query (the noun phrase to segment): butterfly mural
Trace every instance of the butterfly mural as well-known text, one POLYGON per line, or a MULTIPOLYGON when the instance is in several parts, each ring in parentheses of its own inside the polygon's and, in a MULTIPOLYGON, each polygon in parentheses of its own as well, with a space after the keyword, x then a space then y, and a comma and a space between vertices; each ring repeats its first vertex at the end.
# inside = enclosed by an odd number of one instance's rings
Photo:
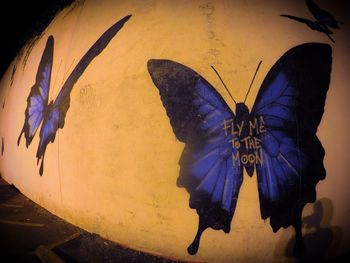
POLYGON ((323 33, 327 35, 330 40, 334 43, 335 43, 334 39, 330 36, 333 32, 330 28, 334 29, 338 29, 339 28, 339 24, 343 24, 343 23, 336 20, 330 13, 325 10, 321 9, 313 0, 305 0, 306 4, 311 13, 314 17, 316 19, 315 21, 290 15, 287 15, 283 14, 280 16, 285 17, 306 24, 307 26, 313 30, 315 30, 323 33))
POLYGON ((193 70, 177 62, 160 59, 150 59, 147 64, 148 70, 153 82, 159 91, 160 96, 176 138, 185 144, 179 163, 180 169, 177 185, 186 189, 190 195, 189 208, 196 209, 199 219, 197 234, 188 249, 189 254, 197 254, 201 236, 205 229, 211 228, 229 233, 238 198, 244 171, 251 177, 255 170, 257 175, 260 209, 262 219, 270 218, 270 224, 274 232, 283 227, 293 226, 296 232, 295 255, 301 254, 304 248, 301 230, 301 217, 303 208, 306 203, 316 201, 316 184, 326 176, 323 160, 325 152, 315 133, 323 115, 326 96, 329 87, 332 58, 330 45, 317 43, 307 43, 295 47, 286 52, 269 71, 261 86, 250 112, 245 102, 236 103, 235 114, 211 84, 193 70))
POLYGON ((39 135, 40 139, 36 155, 37 163, 41 160, 39 172, 41 176, 43 173, 43 168, 45 152, 47 146, 49 142, 54 142, 58 128, 63 128, 65 122, 65 118, 70 105, 70 94, 74 85, 94 58, 100 54, 125 23, 130 19, 131 15, 128 15, 117 22, 101 35, 97 41, 90 48, 77 64, 63 85, 55 100, 48 103, 52 64, 53 60, 54 40, 53 36, 49 36, 41 59, 34 84, 27 99, 27 106, 25 112, 25 119, 23 127, 17 142, 19 146, 22 134, 24 134, 26 139, 26 148, 30 145, 41 123, 41 126, 39 135))

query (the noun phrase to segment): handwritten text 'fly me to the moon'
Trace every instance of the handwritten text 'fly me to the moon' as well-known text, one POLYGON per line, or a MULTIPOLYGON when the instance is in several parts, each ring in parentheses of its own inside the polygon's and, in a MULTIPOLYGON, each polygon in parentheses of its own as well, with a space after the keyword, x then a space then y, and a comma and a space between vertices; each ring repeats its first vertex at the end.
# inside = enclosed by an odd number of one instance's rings
POLYGON ((252 120, 242 121, 238 123, 233 119, 224 120, 223 124, 223 128, 225 132, 225 136, 231 135, 233 138, 229 141, 232 145, 233 150, 232 155, 233 165, 249 165, 258 164, 262 165, 263 163, 261 144, 261 140, 255 136, 266 132, 263 117, 260 116, 260 118, 255 118, 252 120))

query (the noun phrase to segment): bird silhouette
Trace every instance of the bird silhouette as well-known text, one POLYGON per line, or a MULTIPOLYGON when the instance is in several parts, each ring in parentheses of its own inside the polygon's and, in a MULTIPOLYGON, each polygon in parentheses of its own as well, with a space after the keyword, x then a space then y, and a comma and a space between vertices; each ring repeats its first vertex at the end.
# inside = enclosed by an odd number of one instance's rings
POLYGON ((280 16, 288 18, 305 24, 310 28, 317 31, 321 32, 327 35, 328 38, 334 43, 335 43, 334 39, 330 35, 334 33, 333 32, 330 28, 334 29, 338 29, 340 24, 344 24, 344 23, 336 20, 332 14, 325 10, 320 8, 313 0, 305 0, 306 4, 311 13, 316 20, 312 20, 291 15, 282 14, 280 16))

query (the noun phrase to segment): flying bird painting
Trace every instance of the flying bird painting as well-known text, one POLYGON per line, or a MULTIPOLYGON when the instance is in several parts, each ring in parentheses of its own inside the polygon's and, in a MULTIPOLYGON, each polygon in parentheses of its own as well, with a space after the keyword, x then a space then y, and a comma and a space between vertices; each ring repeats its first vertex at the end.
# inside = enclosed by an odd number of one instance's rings
POLYGON ((304 248, 301 230, 302 225, 301 216, 305 205, 316 200, 316 184, 325 177, 326 173, 323 163, 325 152, 315 133, 323 115, 326 96, 329 87, 332 59, 332 51, 330 45, 318 43, 307 43, 295 47, 286 52, 269 71, 262 84, 251 110, 245 103, 256 72, 243 102, 236 102, 222 80, 236 107, 235 114, 222 97, 210 83, 192 69, 174 61, 161 59, 152 59, 148 61, 147 67, 152 80, 157 89, 176 138, 185 145, 179 161, 180 169, 177 185, 186 189, 189 194, 189 206, 197 211, 199 218, 197 234, 188 249, 188 254, 197 254, 202 234, 208 227, 229 233, 243 179, 244 169, 251 178, 255 171, 257 176, 261 218, 269 219, 273 231, 293 226, 296 232, 295 255, 300 255, 304 248))
POLYGON ((338 29, 340 24, 344 24, 343 23, 338 21, 327 11, 322 9, 312 0, 306 0, 306 4, 311 13, 316 20, 311 20, 290 15, 283 14, 279 16, 290 18, 288 19, 290 19, 306 24, 307 26, 313 30, 319 31, 320 32, 326 34, 329 39, 334 43, 335 43, 334 39, 331 36, 333 33, 330 28, 334 29, 338 29))
POLYGON ((63 128, 65 122, 65 118, 70 105, 70 94, 75 84, 93 59, 101 53, 111 40, 129 19, 132 15, 128 15, 114 24, 106 31, 99 38, 86 53, 77 64, 63 85, 55 101, 49 101, 49 95, 51 72, 53 62, 54 40, 53 36, 49 36, 41 59, 34 84, 27 99, 27 106, 25 112, 25 119, 23 127, 17 142, 19 146, 22 134, 24 134, 26 139, 26 148, 30 145, 41 123, 41 126, 39 135, 40 139, 36 155, 37 163, 41 160, 39 172, 41 176, 43 173, 43 167, 46 148, 49 142, 54 142, 58 128, 63 128))

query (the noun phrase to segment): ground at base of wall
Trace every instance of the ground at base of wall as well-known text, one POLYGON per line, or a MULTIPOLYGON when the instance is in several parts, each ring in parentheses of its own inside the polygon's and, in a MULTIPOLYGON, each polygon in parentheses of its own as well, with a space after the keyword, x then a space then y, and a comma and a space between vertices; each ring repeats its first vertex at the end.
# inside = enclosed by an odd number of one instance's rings
POLYGON ((75 263, 88 262, 153 262, 155 263, 178 262, 167 259, 147 254, 123 247, 111 241, 104 239, 97 235, 89 233, 64 221, 31 201, 18 191, 15 186, 8 184, 0 177, 0 262, 51 262, 55 263, 70 262, 75 263))

